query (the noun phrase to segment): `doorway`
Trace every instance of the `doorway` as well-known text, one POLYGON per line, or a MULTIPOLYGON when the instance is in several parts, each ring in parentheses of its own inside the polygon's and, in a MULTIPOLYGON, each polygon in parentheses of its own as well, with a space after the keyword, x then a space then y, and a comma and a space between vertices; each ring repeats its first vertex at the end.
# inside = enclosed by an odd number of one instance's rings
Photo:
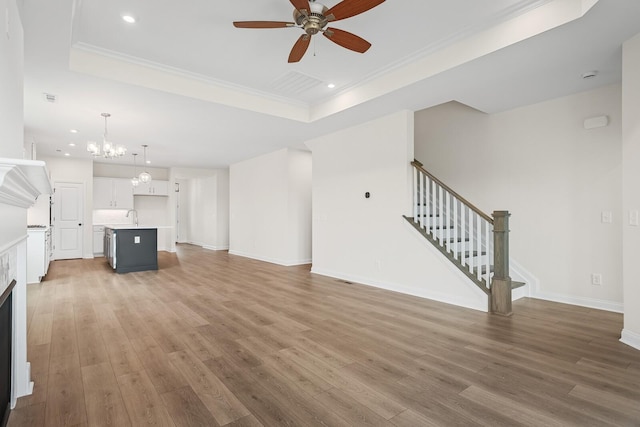
POLYGON ((83 258, 84 222, 84 183, 55 182, 53 212, 54 244, 54 260, 83 258))

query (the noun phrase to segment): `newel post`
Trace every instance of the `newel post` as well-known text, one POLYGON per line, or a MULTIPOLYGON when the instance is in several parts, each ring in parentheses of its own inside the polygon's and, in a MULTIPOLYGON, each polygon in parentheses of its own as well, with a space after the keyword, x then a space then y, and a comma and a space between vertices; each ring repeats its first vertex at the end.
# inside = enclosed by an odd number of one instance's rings
POLYGON ((491 312, 497 314, 507 316, 512 315, 512 286, 511 279, 509 275, 509 219, 510 213, 507 211, 494 211, 492 215, 494 219, 494 274, 491 285, 491 312))

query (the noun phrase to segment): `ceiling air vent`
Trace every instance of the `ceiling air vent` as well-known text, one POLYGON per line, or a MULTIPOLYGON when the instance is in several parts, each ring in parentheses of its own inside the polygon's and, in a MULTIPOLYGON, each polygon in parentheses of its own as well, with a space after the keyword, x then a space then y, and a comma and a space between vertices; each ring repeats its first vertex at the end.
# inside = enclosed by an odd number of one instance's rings
POLYGON ((277 79, 272 83, 272 87, 277 91, 284 94, 294 95, 301 94, 312 89, 324 84, 323 81, 305 74, 296 71, 292 71, 277 79))
POLYGON ((43 95, 44 99, 46 102, 55 103, 57 100, 57 96, 53 94, 45 93, 43 95))

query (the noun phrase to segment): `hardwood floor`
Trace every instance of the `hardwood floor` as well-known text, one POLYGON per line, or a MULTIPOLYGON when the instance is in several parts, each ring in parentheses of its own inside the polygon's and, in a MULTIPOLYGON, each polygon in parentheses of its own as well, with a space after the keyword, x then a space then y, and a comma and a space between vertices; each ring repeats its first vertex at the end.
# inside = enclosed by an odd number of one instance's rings
POLYGON ((274 426, 279 425, 374 426, 640 426, 640 352, 618 342, 623 317, 619 314, 530 299, 514 302, 514 317, 506 318, 311 274, 308 266, 288 268, 180 244, 178 254, 160 253, 160 270, 117 275, 110 271, 104 259, 54 261, 44 283, 28 286, 28 348, 35 388, 33 395, 21 398, 9 421, 9 426, 219 426, 274 426))

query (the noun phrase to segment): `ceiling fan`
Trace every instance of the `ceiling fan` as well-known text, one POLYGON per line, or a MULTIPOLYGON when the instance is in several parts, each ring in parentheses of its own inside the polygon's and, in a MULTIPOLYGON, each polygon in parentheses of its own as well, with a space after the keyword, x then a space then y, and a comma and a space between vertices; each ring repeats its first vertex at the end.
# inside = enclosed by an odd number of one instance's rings
POLYGON ((289 0, 295 9, 293 13, 294 22, 270 21, 237 21, 232 24, 238 28, 253 28, 257 29, 294 27, 303 29, 305 33, 296 41, 289 55, 288 62, 292 63, 300 61, 308 48, 312 36, 320 32, 331 41, 345 48, 361 53, 366 52, 372 44, 358 36, 343 30, 329 27, 325 28, 329 22, 345 19, 362 13, 384 2, 386 0, 344 0, 329 9, 324 5, 313 0, 289 0))

